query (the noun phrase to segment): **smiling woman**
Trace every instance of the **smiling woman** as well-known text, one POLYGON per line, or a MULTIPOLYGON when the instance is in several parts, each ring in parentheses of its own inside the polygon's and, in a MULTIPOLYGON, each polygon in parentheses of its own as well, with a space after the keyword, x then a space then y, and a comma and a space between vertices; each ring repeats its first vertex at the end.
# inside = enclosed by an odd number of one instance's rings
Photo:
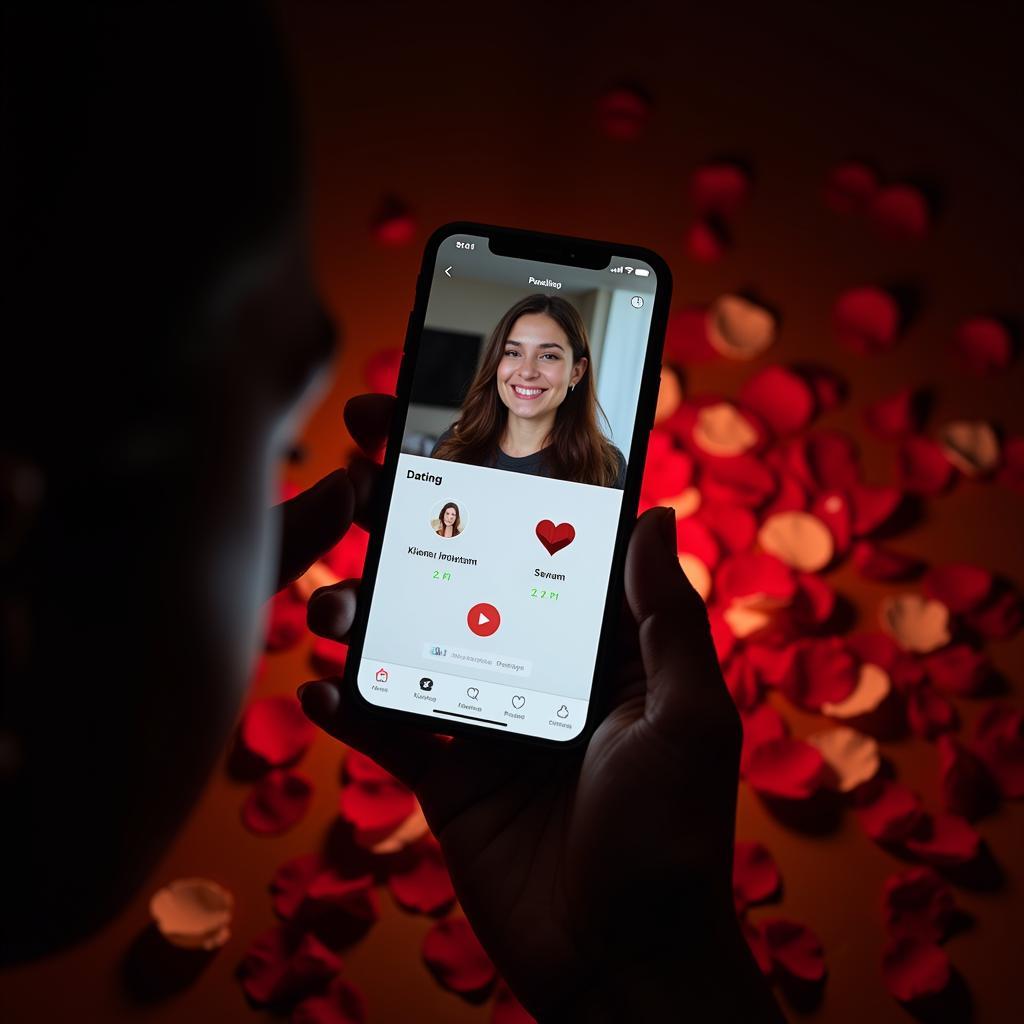
POLYGON ((622 453, 604 436, 597 423, 602 413, 595 394, 590 348, 583 319, 573 303, 559 297, 535 293, 517 302, 502 316, 489 338, 456 422, 442 434, 430 455, 436 458, 608 487, 623 487, 626 464, 622 453))

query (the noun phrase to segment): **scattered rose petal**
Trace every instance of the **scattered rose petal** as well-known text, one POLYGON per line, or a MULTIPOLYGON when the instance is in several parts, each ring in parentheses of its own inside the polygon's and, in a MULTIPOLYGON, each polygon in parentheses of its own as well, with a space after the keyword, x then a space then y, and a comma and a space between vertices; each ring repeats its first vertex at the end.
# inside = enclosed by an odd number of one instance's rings
POLYGON ((798 588, 792 606, 793 621, 803 629, 814 629, 823 625, 830 620, 836 608, 836 592, 823 580, 817 576, 806 573, 799 573, 797 577, 798 588))
POLYGON ((395 777, 388 772, 372 759, 354 748, 350 748, 345 754, 344 771, 346 779, 361 782, 370 782, 397 783, 395 777))
POLYGON ((733 602, 723 611, 723 616, 729 628, 737 639, 745 639, 767 628, 772 622, 772 616, 770 612, 762 609, 749 607, 733 602))
POLYGON ((820 710, 825 703, 834 704, 844 700, 853 692, 857 679, 857 664, 841 637, 828 637, 804 641, 798 649, 795 670, 784 678, 780 684, 780 688, 792 703, 807 710, 820 710))
POLYGON ((408 868, 391 872, 388 877, 388 887, 396 901, 407 910, 428 914, 436 913, 450 906, 455 901, 455 893, 438 842, 431 837, 416 846, 416 860, 408 868))
POLYGON ((640 87, 630 84, 621 84, 607 90, 598 101, 597 110, 600 125, 606 137, 619 141, 633 141, 641 135, 649 122, 652 110, 651 98, 640 87))
POLYGON ((985 763, 997 782, 1004 796, 1010 799, 1024 798, 1024 711, 999 704, 992 704, 983 711, 976 722, 973 748, 985 763))
POLYGON ((849 390, 846 380, 833 368, 819 364, 801 363, 790 367, 807 381, 813 392, 817 406, 817 413, 822 414, 839 407, 845 399, 849 390))
POLYGON ((949 611, 941 602, 915 594, 888 595, 880 604, 879 615, 882 626, 904 650, 920 653, 929 653, 950 642, 949 623, 949 611))
POLYGON ((680 566, 691 585, 700 596, 702 600, 707 601, 710 595, 713 583, 711 572, 707 564, 698 556, 685 552, 679 552, 678 559, 680 566))
POLYGON ((701 485, 704 496, 711 502, 734 503, 751 508, 762 506, 775 492, 775 478, 771 471, 759 459, 748 453, 728 459, 713 460, 705 467, 701 485))
POLYGON ((991 317, 977 316, 965 320, 958 326, 954 341, 955 349, 964 365, 972 372, 979 375, 1000 373, 1008 369, 1014 358, 1014 340, 1009 329, 1003 322, 991 317))
POLYGON ((792 570, 773 555, 764 553, 747 552, 729 555, 722 562, 716 575, 716 590, 721 601, 728 602, 741 598, 744 604, 753 607, 779 607, 789 604, 796 592, 796 582, 792 570))
POLYGON ((940 445, 931 439, 918 436, 905 438, 902 443, 897 456, 897 472, 900 486, 903 490, 929 497, 939 496, 948 488, 953 479, 954 468, 940 445))
POLYGON ((429 828, 418 801, 413 813, 393 830, 380 838, 373 837, 369 847, 372 852, 379 855, 394 854, 417 842, 429 833, 429 828))
POLYGON ((741 919, 741 928, 745 939, 759 969, 764 976, 770 976, 773 970, 773 963, 771 951, 760 928, 745 918, 741 919))
POLYGON ((372 781, 352 780, 342 787, 339 799, 340 814, 359 829, 368 832, 391 831, 409 817, 415 809, 415 799, 410 791, 396 781, 372 781))
POLYGON ((203 878, 194 877, 174 880, 153 894, 149 906, 150 913, 161 935, 174 946, 186 949, 212 950, 223 946, 229 938, 234 902, 232 894, 217 883, 203 878))
POLYGON ((852 560, 859 573, 867 579, 883 582, 892 582, 909 580, 920 574, 926 564, 917 557, 897 552, 870 541, 860 541, 854 544, 852 551, 852 560))
POLYGON ((341 966, 341 959, 312 934, 302 934, 288 927, 277 926, 256 937, 247 950, 239 967, 239 976, 246 994, 257 1005, 276 1004, 301 997, 314 990, 336 974, 341 966))
POLYGON ((310 654, 311 666, 322 675, 340 675, 344 673, 347 657, 348 649, 347 645, 325 637, 315 637, 310 654))
POLYGON ((1000 459, 1000 447, 998 437, 990 424, 983 422, 956 421, 946 424, 940 432, 939 442, 946 458, 958 469, 968 476, 978 476, 988 474, 998 467, 1000 459))
POLYGON ((874 196, 870 205, 870 214, 875 225, 881 233, 888 237, 899 239, 920 240, 928 234, 931 219, 929 205, 923 193, 916 187, 906 184, 893 184, 882 187, 874 196))
POLYGON ((747 171, 738 164, 727 162, 712 162, 696 167, 689 182, 691 199, 698 213, 732 217, 747 200, 751 187, 751 179, 747 171))
POLYGON ((981 759, 966 749, 950 735, 938 736, 936 746, 938 751, 940 784, 944 806, 948 811, 969 821, 976 820, 996 807, 999 800, 999 791, 990 773, 981 759))
POLYGON ((799 649, 797 643, 780 647, 764 644, 752 643, 746 646, 744 653, 747 660, 754 668, 759 678, 766 686, 779 687, 793 672, 799 649))
POLYGON ((903 655, 899 648, 889 635, 879 632, 855 633, 845 638, 846 645, 859 661, 866 662, 879 666, 889 672, 903 655))
POLYGON ((917 431, 921 424, 921 402, 919 392, 907 386, 896 393, 877 400, 865 409, 864 418, 866 427, 875 434, 885 439, 899 439, 917 431))
POLYGON ((1024 602, 1012 586, 1003 581, 997 581, 991 596, 983 606, 966 614, 965 619, 966 625, 984 640, 1002 640, 1012 638, 1024 624, 1024 602))
POLYGON ((865 663, 860 665, 855 688, 845 699, 837 702, 824 701, 821 706, 822 713, 830 717, 840 719, 849 719, 868 714, 877 709, 890 693, 892 688, 891 680, 885 669, 875 664, 865 663))
POLYGON ((916 866, 889 876, 883 886, 883 917, 887 931, 892 937, 911 936, 929 942, 942 942, 947 935, 955 910, 953 891, 947 882, 930 867, 916 866))
POLYGON ((971 862, 980 850, 981 838, 972 826, 961 817, 951 814, 926 814, 917 822, 911 834, 904 842, 906 849, 928 863, 941 867, 951 867, 971 862))
POLYGON ((401 246, 409 243, 415 235, 416 227, 415 219, 409 207, 401 200, 389 195, 382 200, 372 220, 372 234, 377 242, 386 246, 401 246))
POLYGON ((769 851, 761 843, 736 841, 733 868, 733 882, 734 898, 738 907, 743 908, 770 900, 779 892, 782 882, 779 870, 769 851))
POLYGON ((716 607, 710 607, 708 611, 709 624, 712 640, 720 663, 725 663, 728 659, 735 647, 737 637, 732 632, 721 610, 716 607))
POLYGON ((473 933, 469 923, 463 918, 448 918, 435 923, 424 939, 422 952, 425 963, 443 987, 457 993, 468 993, 480 991, 490 985, 496 977, 495 968, 473 933))
POLYGON ((745 776, 749 760, 754 750, 768 741, 788 736, 786 723, 779 714, 770 704, 765 703, 749 711, 740 710, 743 727, 743 747, 741 757, 741 772, 745 776))
POLYGON ((864 286, 851 289, 843 293, 836 302, 833 312, 833 322, 838 341, 853 352, 864 355, 882 352, 892 348, 898 339, 901 323, 900 309, 894 297, 882 288, 870 286, 864 286))
POLYGON ((298 700, 291 696, 280 695, 263 698, 251 702, 244 712, 239 727, 239 738, 245 749, 270 766, 280 766, 295 762, 304 754, 313 741, 316 731, 314 726, 305 715, 298 700))
POLYGON ((731 239, 724 225, 716 218, 697 219, 687 231, 685 242, 687 254, 695 261, 708 264, 716 262, 722 258, 731 245, 731 239))
POLYGON ((859 450, 854 438, 838 430, 818 430, 807 437, 804 443, 806 463, 819 490, 847 491, 860 483, 859 450))
POLYGON ((700 450, 714 456, 727 457, 739 455, 755 447, 761 436, 752 421, 729 402, 722 402, 702 407, 698 412, 693 432, 693 441, 700 450))
POLYGON ((868 837, 878 843, 901 843, 909 837, 924 813, 920 800, 914 792, 902 784, 885 780, 876 780, 867 791, 865 799, 859 802, 856 808, 857 818, 868 837))
POLYGON ((788 975, 805 982, 820 982, 825 975, 824 951, 818 938, 804 925, 786 919, 777 918, 763 920, 761 924, 763 935, 776 965, 788 975))
POLYGON ((955 729, 958 723, 958 717, 955 707, 943 696, 928 686, 917 686, 905 691, 907 721, 914 734, 930 740, 945 732, 955 729))
POLYGON ((763 550, 791 567, 804 572, 818 572, 830 563, 834 553, 834 544, 832 534, 826 525, 816 516, 805 512, 795 511, 778 513, 766 518, 758 534, 758 543, 763 550))
POLYGON ((827 527, 831 536, 836 558, 844 556, 848 551, 852 542, 852 508, 844 493, 839 491, 830 490, 820 492, 811 503, 811 512, 827 527))
POLYGON ((699 518, 710 530, 719 542, 723 550, 729 553, 736 553, 745 551, 753 546, 758 529, 756 517, 746 508, 721 502, 703 501, 698 514, 699 518))
POLYGON ((766 367, 747 380, 740 390, 740 402, 761 417, 776 434, 782 435, 791 434, 803 429, 811 422, 816 410, 815 394, 804 378, 786 367, 775 365, 766 367))
POLYGON ((805 742, 789 737, 765 740, 751 750, 745 772, 747 780, 755 790, 766 796, 790 800, 802 800, 814 795, 827 781, 828 771, 819 751, 805 742))
POLYGON ((693 475, 693 460, 690 455, 676 448, 669 436, 656 430, 651 436, 642 485, 642 494, 653 503, 657 502, 680 493, 689 485, 693 475))
POLYGON ((504 983, 499 983, 496 993, 490 1020, 490 1024, 536 1024, 535 1020, 522 1006, 513 994, 504 983))
POLYGON ((739 295, 725 294, 716 299, 708 311, 706 328, 708 340, 713 349, 728 358, 736 360, 749 360, 755 358, 774 343, 776 335, 776 318, 769 310, 739 295))
POLYGON ((306 603, 290 588, 286 588, 273 596, 268 605, 268 616, 265 649, 270 652, 279 652, 293 648, 307 635, 306 612, 306 603))
POLYGON ((894 487, 878 487, 859 484, 850 489, 849 500, 851 511, 851 525, 853 534, 858 537, 862 537, 873 532, 888 521, 900 506, 903 500, 903 495, 900 490, 894 487))
POLYGON ((672 314, 669 318, 666 331, 665 350, 665 357, 684 366, 719 359, 718 354, 709 342, 707 328, 709 311, 704 307, 689 307, 672 314))
POLYGON ((391 395, 395 394, 402 357, 402 350, 395 348, 390 348, 376 351, 369 357, 364 368, 364 378, 367 386, 371 392, 391 395))
POLYGON ((326 866, 321 855, 314 853, 309 853, 293 858, 280 865, 271 880, 270 887, 273 909, 282 919, 289 920, 295 916, 305 897, 309 884, 326 866))
POLYGON ((894 997, 902 1002, 908 1002, 940 994, 951 981, 952 971, 948 957, 940 947, 931 942, 912 936, 902 936, 889 941, 883 950, 882 973, 886 987, 894 997))
POLYGON ((1013 489, 1020 493, 1024 493, 1024 437, 1010 437, 1004 442, 1002 452, 1002 463, 997 475, 997 479, 1000 483, 1013 489))
POLYGON ((771 501, 763 511, 764 518, 779 512, 807 510, 809 503, 807 491, 799 479, 792 474, 782 470, 776 472, 777 490, 771 501))
POLYGON ((702 503, 700 491, 695 487, 688 487, 684 491, 672 498, 662 499, 659 503, 674 510, 677 519, 684 519, 693 515, 698 511, 702 503))
POLYGON ((312 801, 313 783, 307 776, 291 770, 276 769, 261 779, 253 786, 242 808, 241 814, 243 823, 248 830, 258 835, 280 835, 292 827, 304 817, 312 801))
POLYGON ((661 370, 659 388, 654 421, 656 425, 662 423, 673 415, 679 407, 683 399, 683 389, 679 374, 671 365, 663 365, 661 370))
POLYGON ((360 991, 351 984, 339 977, 332 980, 323 994, 310 996, 296 1006, 290 1017, 290 1024, 365 1024, 367 1017, 365 1000, 360 991))
POLYGON ((761 698, 760 685, 756 671, 743 652, 739 651, 729 661, 724 668, 723 673, 727 687, 738 709, 742 711, 751 709, 757 706, 761 698))
POLYGON ((825 762, 834 772, 839 792, 849 792, 876 776, 880 767, 879 747, 874 739, 852 729, 840 726, 835 728, 814 733, 807 736, 805 740, 820 752, 825 762))
POLYGON ((837 165, 830 171, 825 185, 824 198, 827 205, 836 213, 847 214, 865 212, 879 188, 879 180, 877 172, 869 165, 859 161, 847 161, 837 165))
POLYGON ((304 903, 310 908, 310 917, 321 918, 327 910, 366 923, 373 923, 377 918, 377 905, 373 889, 374 877, 369 874, 351 876, 342 874, 332 866, 328 865, 314 876, 307 886, 304 903))
POLYGON ((931 683, 942 692, 955 696, 970 696, 978 693, 992 675, 992 667, 986 656, 965 644, 954 644, 925 656, 924 661, 925 670, 931 683))

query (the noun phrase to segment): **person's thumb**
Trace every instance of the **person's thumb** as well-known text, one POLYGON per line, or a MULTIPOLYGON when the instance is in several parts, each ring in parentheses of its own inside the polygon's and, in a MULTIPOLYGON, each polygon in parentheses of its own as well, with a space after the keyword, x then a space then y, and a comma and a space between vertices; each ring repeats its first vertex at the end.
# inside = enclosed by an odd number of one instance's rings
POLYGON ((687 579, 678 562, 675 515, 672 509, 658 508, 649 510, 638 520, 628 549, 625 572, 625 589, 628 606, 637 624, 641 654, 647 681, 646 716, 666 732, 677 732, 691 725, 692 716, 720 707, 723 696, 730 703, 712 639, 705 603, 687 579))

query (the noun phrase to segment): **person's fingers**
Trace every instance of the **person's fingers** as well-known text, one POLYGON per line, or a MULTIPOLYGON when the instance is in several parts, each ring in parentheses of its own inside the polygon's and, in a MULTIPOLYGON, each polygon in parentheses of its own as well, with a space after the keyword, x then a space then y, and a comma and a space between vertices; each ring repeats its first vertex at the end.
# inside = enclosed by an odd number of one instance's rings
POLYGON ((277 506, 282 522, 281 552, 275 590, 279 590, 301 576, 310 565, 338 542, 352 523, 356 497, 347 471, 338 469, 326 476, 312 487, 277 506))
POLYGON ((380 475, 380 466, 371 460, 357 454, 349 463, 348 471, 354 494, 354 521, 364 529, 369 530, 375 526, 382 513, 376 502, 377 494, 376 488, 380 475))
POLYGON ((678 563, 674 512, 670 509, 652 509, 638 520, 627 552, 625 583, 627 601, 637 623, 641 653, 647 680, 647 717, 670 733, 690 727, 694 716, 722 706, 722 697, 729 701, 712 638, 705 604, 687 579, 678 563))
POLYGON ((363 394, 352 397, 346 404, 344 411, 345 424, 353 438, 367 456, 375 458, 379 455, 386 442, 395 401, 393 396, 378 394, 363 394))
POLYGON ((413 790, 445 750, 445 742, 437 737, 387 720, 373 718, 359 705, 350 685, 336 678, 307 682, 298 688, 298 696, 304 712, 311 721, 339 740, 365 754, 413 790))
POLYGON ((311 594, 307 606, 307 622, 311 631, 317 635, 345 643, 349 642, 349 632, 354 622, 357 604, 357 592, 360 581, 356 579, 348 579, 333 585, 319 588, 311 594))

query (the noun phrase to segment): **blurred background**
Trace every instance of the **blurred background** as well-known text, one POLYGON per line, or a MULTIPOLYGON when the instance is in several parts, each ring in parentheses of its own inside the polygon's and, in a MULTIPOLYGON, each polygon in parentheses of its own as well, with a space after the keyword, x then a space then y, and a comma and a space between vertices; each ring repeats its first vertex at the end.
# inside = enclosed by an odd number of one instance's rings
MULTIPOLYGON (((662 254, 673 268, 677 311, 741 290, 778 312, 776 343, 751 363, 714 360, 681 368, 687 394, 734 396, 751 373, 773 362, 818 362, 844 378, 849 398, 821 419, 857 439, 866 476, 880 484, 896 481, 893 447, 864 431, 864 408, 902 388, 923 389, 932 399, 927 431, 950 419, 991 420, 1005 438, 1023 431, 1021 361, 994 375, 965 374, 953 348, 958 324, 975 315, 996 316, 1014 326, 1021 318, 1024 141, 1019 131, 1018 36, 1011 3, 848 7, 799 2, 778 5, 610 4, 482 9, 480 5, 310 2, 284 3, 281 17, 307 125, 315 258, 320 289, 344 336, 333 386, 306 426, 297 457, 282 470, 291 488, 310 486, 352 452, 341 418, 345 400, 369 387, 388 387, 412 299, 422 243, 442 222, 464 219, 642 244, 662 254), (852 159, 868 162, 883 182, 910 183, 926 200, 926 229, 891 236, 863 217, 838 215, 822 198, 832 168, 852 159), (881 285, 913 296, 913 314, 892 349, 866 357, 836 343, 832 309, 841 292, 860 285, 881 285), (703 223, 690 186, 695 168, 722 159, 744 168, 750 195, 727 224, 703 223)), ((248 1005, 235 973, 249 942, 276 922, 267 883, 284 861, 320 848, 337 825, 341 748, 319 735, 300 765, 315 787, 306 816, 281 836, 255 836, 239 815, 253 784, 226 761, 149 882, 117 920, 74 950, 8 973, 3 980, 4 1019, 22 1021, 259 1021, 271 1015, 248 1005), (165 979, 148 959, 139 984, 139 941, 149 925, 149 895, 172 879, 198 875, 216 880, 236 895, 230 941, 191 972, 165 979)), ((957 879, 954 894, 969 923, 946 942, 964 991, 929 1014, 906 1009, 887 992, 881 975, 883 882, 907 861, 868 840, 850 813, 813 829, 782 820, 744 783, 739 794, 738 839, 761 841, 771 852, 784 880, 781 898, 769 911, 807 924, 822 941, 828 977, 814 1000, 785 1003, 794 1019, 841 1022, 947 1019, 992 1024, 1024 1018, 1019 949, 1023 920, 1024 811, 1007 801, 975 824, 1000 871, 984 880, 957 879)), ((498 1019, 490 989, 472 1001, 442 988, 424 965, 420 950, 434 920, 405 910, 381 887, 376 923, 343 952, 344 976, 365 995, 369 1021, 482 1022, 498 1019)), ((1022 494, 987 481, 965 479, 927 510, 899 540, 901 550, 930 564, 964 561, 1024 582, 1022 494)), ((253 700, 288 694, 324 667, 302 630, 268 655, 253 685, 253 700)), ((881 744, 888 770, 934 807, 942 803, 935 743, 910 734, 881 744)), ((867 580, 846 562, 828 574, 865 629, 873 629, 881 600, 915 586, 867 580)), ((1010 705, 1021 706, 1024 641, 1018 633, 986 647, 1010 705)), ((961 735, 969 737, 985 701, 955 697, 961 735)), ((795 736, 820 726, 820 717, 779 703, 795 736)), ((481 335, 486 324, 451 321, 444 328, 481 335)))

